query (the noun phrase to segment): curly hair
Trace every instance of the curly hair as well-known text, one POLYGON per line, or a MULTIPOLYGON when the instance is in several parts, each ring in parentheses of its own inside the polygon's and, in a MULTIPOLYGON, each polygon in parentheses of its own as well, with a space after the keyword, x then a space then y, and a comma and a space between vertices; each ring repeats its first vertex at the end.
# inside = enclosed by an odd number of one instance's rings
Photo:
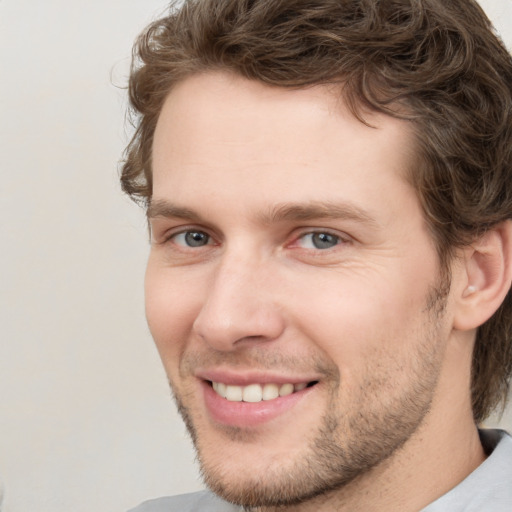
MULTIPOLYGON (((468 244, 499 223, 512 218, 512 58, 475 0, 272 0, 186 0, 171 4, 169 15, 151 24, 135 43, 129 86, 129 95, 136 131, 126 150, 121 172, 122 187, 134 200, 147 206, 152 196, 152 145, 154 132, 163 103, 174 85, 191 75, 212 70, 224 70, 274 86, 293 88, 322 84, 334 84, 357 117, 363 122, 365 108, 409 120, 417 145, 417 165, 410 169, 410 179, 416 190, 438 251, 442 267, 446 270, 456 248, 468 244)), ((482 421, 500 402, 505 404, 512 370, 512 299, 510 291, 500 310, 477 331, 472 368, 472 403, 475 422, 482 421)))

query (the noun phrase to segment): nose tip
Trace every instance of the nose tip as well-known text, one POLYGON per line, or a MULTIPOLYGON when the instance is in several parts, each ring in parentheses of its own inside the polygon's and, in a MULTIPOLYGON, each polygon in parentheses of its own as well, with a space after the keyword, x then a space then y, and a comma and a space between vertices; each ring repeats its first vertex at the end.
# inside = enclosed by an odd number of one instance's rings
POLYGON ((277 314, 263 310, 249 312, 241 310, 240 304, 228 313, 219 313, 205 312, 204 307, 194 323, 194 332, 208 344, 217 350, 226 351, 233 350, 243 342, 248 341, 259 342, 270 341, 278 338, 283 329, 282 322, 277 318, 277 314))
POLYGON ((234 350, 244 342, 262 342, 274 340, 279 337, 284 328, 284 320, 280 309, 275 302, 270 279, 262 277, 254 284, 255 274, 246 271, 242 274, 228 273, 220 273, 208 292, 205 300, 193 324, 193 332, 213 348, 222 351, 229 351, 234 350))

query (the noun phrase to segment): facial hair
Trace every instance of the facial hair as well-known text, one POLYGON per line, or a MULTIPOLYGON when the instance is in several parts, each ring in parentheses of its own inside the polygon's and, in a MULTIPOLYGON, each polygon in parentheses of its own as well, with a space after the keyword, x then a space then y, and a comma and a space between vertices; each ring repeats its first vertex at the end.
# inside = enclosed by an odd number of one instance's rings
MULTIPOLYGON (((383 356, 377 369, 373 367, 368 368, 358 390, 359 401, 347 410, 339 411, 337 405, 344 381, 335 365, 322 360, 317 361, 316 370, 326 376, 325 382, 330 382, 328 404, 313 436, 307 440, 301 456, 291 461, 269 464, 263 479, 259 473, 238 482, 225 474, 221 464, 209 460, 207 451, 201 444, 201 433, 196 426, 191 408, 187 406, 187 396, 171 385, 178 409, 184 420, 195 447, 205 483, 215 493, 227 501, 244 507, 248 510, 254 507, 293 507, 318 497, 338 491, 392 457, 421 426, 431 407, 439 376, 443 355, 442 324, 449 284, 433 290, 427 299, 425 310, 425 330, 414 354, 410 357, 406 386, 396 385, 391 364, 392 356, 383 349, 383 356)), ((250 442, 251 433, 239 428, 225 427, 225 434, 230 442, 250 442)), ((254 362, 254 367, 274 367, 285 362, 269 361, 259 354, 254 362)), ((224 359, 236 356, 223 354, 224 359)), ((295 367, 291 361, 285 367, 295 367)), ((187 364, 196 365, 188 359, 187 364)))

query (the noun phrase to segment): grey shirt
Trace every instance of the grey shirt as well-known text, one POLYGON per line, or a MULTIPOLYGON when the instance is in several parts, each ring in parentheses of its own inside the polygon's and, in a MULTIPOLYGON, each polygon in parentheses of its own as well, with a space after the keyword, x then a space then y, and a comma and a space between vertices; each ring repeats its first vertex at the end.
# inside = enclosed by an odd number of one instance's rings
MULTIPOLYGON (((479 467, 457 486, 422 510, 424 512, 512 512, 512 437, 500 430, 480 430, 481 440, 488 457, 479 467)), ((146 502, 128 512, 242 512, 242 508, 229 504, 208 491, 205 491, 178 496, 162 498, 146 502)))

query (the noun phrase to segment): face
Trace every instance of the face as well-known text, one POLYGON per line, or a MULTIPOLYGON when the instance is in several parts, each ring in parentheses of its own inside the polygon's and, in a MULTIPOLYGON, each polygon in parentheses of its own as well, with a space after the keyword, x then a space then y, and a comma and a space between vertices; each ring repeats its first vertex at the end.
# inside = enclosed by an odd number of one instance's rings
POLYGON ((372 127, 362 124, 324 87, 295 90, 276 89, 219 73, 191 77, 173 89, 164 106, 156 130, 153 149, 154 189, 149 213, 153 241, 146 276, 146 302, 148 322, 171 383, 179 408, 191 432, 208 485, 229 500, 250 506, 298 503, 346 484, 392 458, 425 422, 431 413, 448 333, 444 298, 439 291, 438 260, 416 196, 404 177, 412 161, 413 142, 406 122, 375 114, 368 118, 372 127))

